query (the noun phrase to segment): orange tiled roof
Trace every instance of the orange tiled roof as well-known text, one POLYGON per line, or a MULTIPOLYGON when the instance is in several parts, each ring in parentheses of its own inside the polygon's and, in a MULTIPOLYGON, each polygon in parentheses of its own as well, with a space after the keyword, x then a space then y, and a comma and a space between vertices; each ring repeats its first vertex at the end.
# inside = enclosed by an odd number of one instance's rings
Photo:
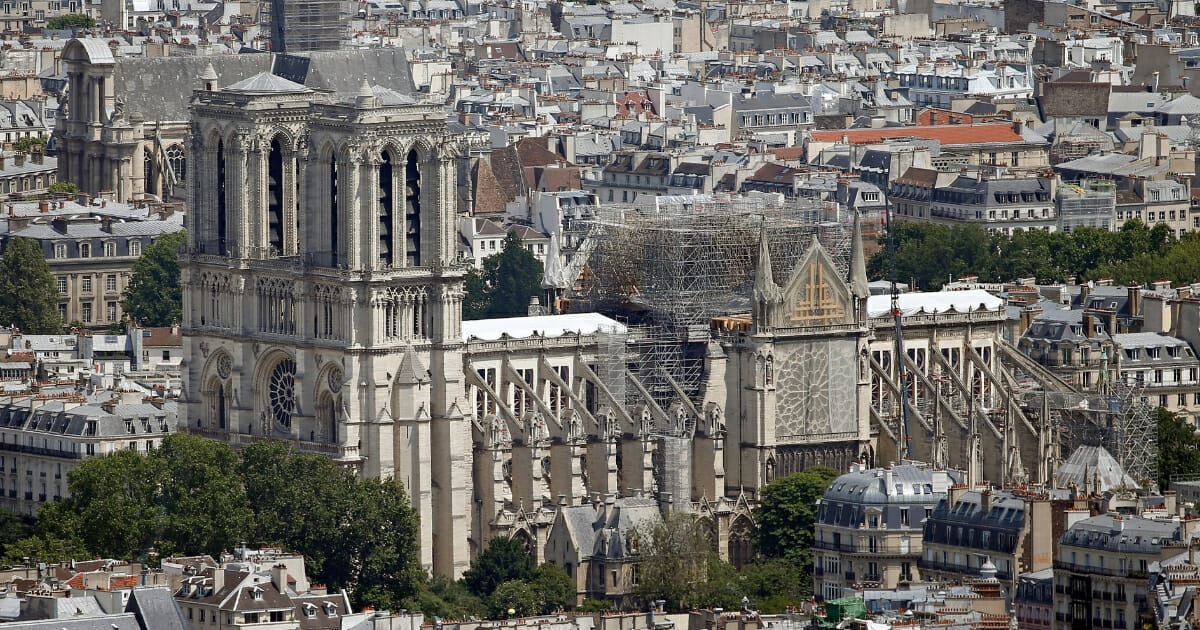
POLYGON ((134 575, 132 576, 110 576, 109 590, 123 588, 132 588, 138 585, 139 580, 139 576, 134 575))
POLYGON ((944 145, 961 145, 983 143, 1021 142, 1023 138, 1008 123, 992 124, 948 125, 826 131, 815 131, 811 133, 813 141, 839 143, 844 136, 849 144, 867 144, 879 142, 885 139, 910 137, 937 140, 944 145))

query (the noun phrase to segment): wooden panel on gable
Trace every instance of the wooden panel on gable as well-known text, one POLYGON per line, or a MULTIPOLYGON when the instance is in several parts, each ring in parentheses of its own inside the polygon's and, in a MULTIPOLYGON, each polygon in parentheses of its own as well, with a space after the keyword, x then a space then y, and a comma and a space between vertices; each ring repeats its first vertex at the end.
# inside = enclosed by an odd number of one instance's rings
POLYGON ((799 265, 795 269, 784 290, 785 311, 791 327, 823 326, 854 323, 854 307, 849 288, 822 246, 815 240, 799 265))

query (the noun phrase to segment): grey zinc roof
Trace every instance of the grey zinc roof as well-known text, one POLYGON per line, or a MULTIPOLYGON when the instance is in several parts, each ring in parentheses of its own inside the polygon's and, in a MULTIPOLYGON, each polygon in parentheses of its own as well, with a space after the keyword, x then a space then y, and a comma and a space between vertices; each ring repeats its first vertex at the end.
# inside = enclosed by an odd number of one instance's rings
POLYGON ((18 624, 20 628, 31 630, 43 629, 48 630, 142 630, 133 614, 129 613, 77 619, 53 619, 33 621, 22 621, 18 624))
POLYGON ((134 588, 130 594, 129 600, 126 606, 126 611, 134 614, 144 628, 156 630, 188 630, 188 623, 184 620, 182 612, 169 589, 163 585, 153 587, 134 588))
POLYGON ((1063 534, 1060 540, 1060 544, 1113 551, 1139 553, 1155 553, 1161 548, 1162 542, 1179 541, 1180 531, 1180 523, 1175 521, 1157 521, 1135 516, 1124 516, 1113 514, 1106 514, 1088 518, 1076 524, 1063 534))
POLYGON ((909 464, 894 467, 888 471, 877 468, 844 474, 831 483, 823 496, 823 500, 834 500, 862 504, 911 503, 923 503, 937 500, 932 487, 932 471, 909 464), (890 492, 885 487, 888 478, 889 471, 892 488, 890 492), (902 486, 903 492, 898 494, 894 491, 897 485, 902 486))

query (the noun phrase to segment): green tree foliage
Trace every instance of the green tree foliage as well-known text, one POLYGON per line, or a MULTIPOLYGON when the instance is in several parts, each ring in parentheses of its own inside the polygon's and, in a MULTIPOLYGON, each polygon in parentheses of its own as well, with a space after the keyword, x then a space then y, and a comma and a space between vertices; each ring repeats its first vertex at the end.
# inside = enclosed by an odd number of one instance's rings
POLYGON ((574 610, 580 613, 599 613, 614 611, 614 606, 612 602, 605 600, 587 599, 574 610))
POLYGON ((237 454, 225 444, 186 434, 172 434, 151 457, 162 462, 163 475, 157 490, 160 502, 168 518, 164 518, 161 538, 164 542, 159 551, 163 554, 196 552, 195 544, 202 545, 202 551, 216 557, 221 551, 234 548, 243 539, 254 516, 238 473, 239 463, 237 454))
POLYGON ((182 231, 162 235, 148 247, 134 264, 132 276, 123 296, 122 307, 129 318, 143 326, 168 326, 181 321, 182 308, 178 251, 186 243, 186 234, 182 231))
POLYGON ((528 582, 533 576, 533 560, 522 542, 514 538, 499 536, 491 539, 488 545, 472 562, 470 567, 463 575, 463 581, 470 592, 481 598, 488 598, 503 582, 514 581, 528 582))
POLYGON ((80 192, 80 191, 77 185, 68 181, 56 181, 48 187, 48 191, 53 194, 61 193, 76 194, 80 192))
POLYGON ((532 586, 523 581, 511 580, 498 585, 488 600, 488 616, 492 619, 501 619, 509 617, 520 617, 539 613, 539 603, 537 595, 532 586))
POLYGON ((539 613, 546 614, 562 610, 569 610, 575 607, 577 599, 576 584, 563 568, 551 563, 542 563, 533 571, 533 575, 530 585, 539 603, 539 613))
POLYGON ((486 615, 487 609, 482 599, 472 594, 461 580, 456 581, 443 576, 434 576, 426 584, 422 584, 417 594, 409 598, 405 606, 408 610, 421 611, 428 617, 433 617, 445 620, 463 620, 473 618, 481 618, 486 615))
POLYGON ((766 557, 796 559, 798 554, 807 553, 811 546, 817 511, 817 503, 831 483, 839 476, 838 472, 828 467, 814 466, 803 471, 780 478, 768 484, 761 490, 759 505, 754 514, 758 526, 757 537, 757 550, 766 557))
MULTIPOLYGON (((18 152, 25 153, 29 153, 36 147, 40 149, 46 145, 47 141, 45 137, 22 137, 15 143, 14 147, 18 152)), ((53 188, 55 184, 51 184, 51 192, 55 192, 53 188)))
POLYGON ((172 434, 147 455, 130 449, 85 461, 68 475, 70 498, 42 506, 35 535, 8 545, 6 556, 53 560, 68 557, 137 557, 153 546, 164 554, 215 554, 244 540, 257 544, 279 545, 305 555, 312 580, 325 583, 332 589, 347 588, 357 606, 368 605, 394 609, 419 598, 426 576, 418 560, 418 519, 401 484, 390 480, 361 480, 326 457, 299 454, 283 443, 257 443, 246 447, 240 455, 227 445, 184 434, 172 434))
POLYGON ((1159 406, 1154 413, 1156 424, 1159 451, 1157 461, 1158 486, 1163 490, 1169 489, 1171 477, 1175 475, 1195 474, 1200 473, 1200 439, 1196 434, 1196 429, 1177 415, 1159 406))
POLYGON ((38 241, 17 237, 9 241, 0 260, 0 325, 14 325, 27 334, 49 334, 62 332, 62 323, 58 309, 59 294, 56 280, 50 271, 38 241))
POLYGON ((706 581, 709 557, 715 548, 713 533, 708 521, 697 520, 693 515, 676 512, 661 520, 644 523, 628 534, 631 547, 641 556, 638 585, 635 590, 635 598, 643 603, 662 599, 669 610, 686 610, 697 603, 697 596, 706 581))
MULTIPOLYGON (((1176 278, 1189 282, 1200 277, 1200 241, 1192 234, 1176 243, 1165 223, 1150 227, 1136 220, 1129 220, 1116 232, 1091 228, 1078 228, 1070 233, 1016 230, 1010 235, 988 232, 982 227, 971 224, 952 226, 919 222, 896 222, 895 229, 897 282, 914 283, 916 289, 935 290, 950 279, 974 274, 986 282, 1004 282, 1023 277, 1033 277, 1040 282, 1062 282, 1072 275, 1080 279, 1112 277, 1118 282, 1148 282, 1161 278, 1176 278)), ((890 269, 885 246, 868 261, 868 273, 874 279, 890 279, 890 269)))
POLYGON ((531 297, 539 295, 541 291, 540 285, 544 266, 524 246, 514 231, 505 238, 502 250, 496 254, 482 260, 482 270, 472 270, 465 279, 464 319, 516 317, 526 315, 531 297))
POLYGON ((51 536, 32 535, 15 542, 7 546, 1 561, 6 564, 27 564, 35 561, 39 562, 56 563, 75 559, 91 557, 89 553, 78 541, 70 539, 61 539, 51 536))
POLYGON ((50 18, 46 24, 46 28, 52 30, 61 30, 75 28, 83 28, 87 29, 96 27, 96 21, 91 17, 84 14, 68 14, 50 18))

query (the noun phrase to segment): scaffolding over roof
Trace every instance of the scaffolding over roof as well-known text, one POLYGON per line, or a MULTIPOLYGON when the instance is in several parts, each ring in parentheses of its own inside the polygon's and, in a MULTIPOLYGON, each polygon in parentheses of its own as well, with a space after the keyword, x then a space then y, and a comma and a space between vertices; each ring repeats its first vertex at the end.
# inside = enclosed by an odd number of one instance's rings
MULTIPOLYGON (((711 318, 725 313, 748 313, 760 235, 767 235, 774 276, 784 282, 811 244, 814 233, 831 256, 840 275, 847 275, 852 232, 851 216, 842 216, 836 203, 802 199, 793 201, 776 194, 659 196, 641 205, 599 206, 594 218, 579 224, 587 235, 578 252, 587 257, 580 288, 572 300, 577 310, 604 312, 629 323, 630 366, 658 403, 666 404, 677 394, 671 379, 695 402, 699 402, 702 371, 711 318)), ((640 394, 630 388, 631 404, 640 394)))

